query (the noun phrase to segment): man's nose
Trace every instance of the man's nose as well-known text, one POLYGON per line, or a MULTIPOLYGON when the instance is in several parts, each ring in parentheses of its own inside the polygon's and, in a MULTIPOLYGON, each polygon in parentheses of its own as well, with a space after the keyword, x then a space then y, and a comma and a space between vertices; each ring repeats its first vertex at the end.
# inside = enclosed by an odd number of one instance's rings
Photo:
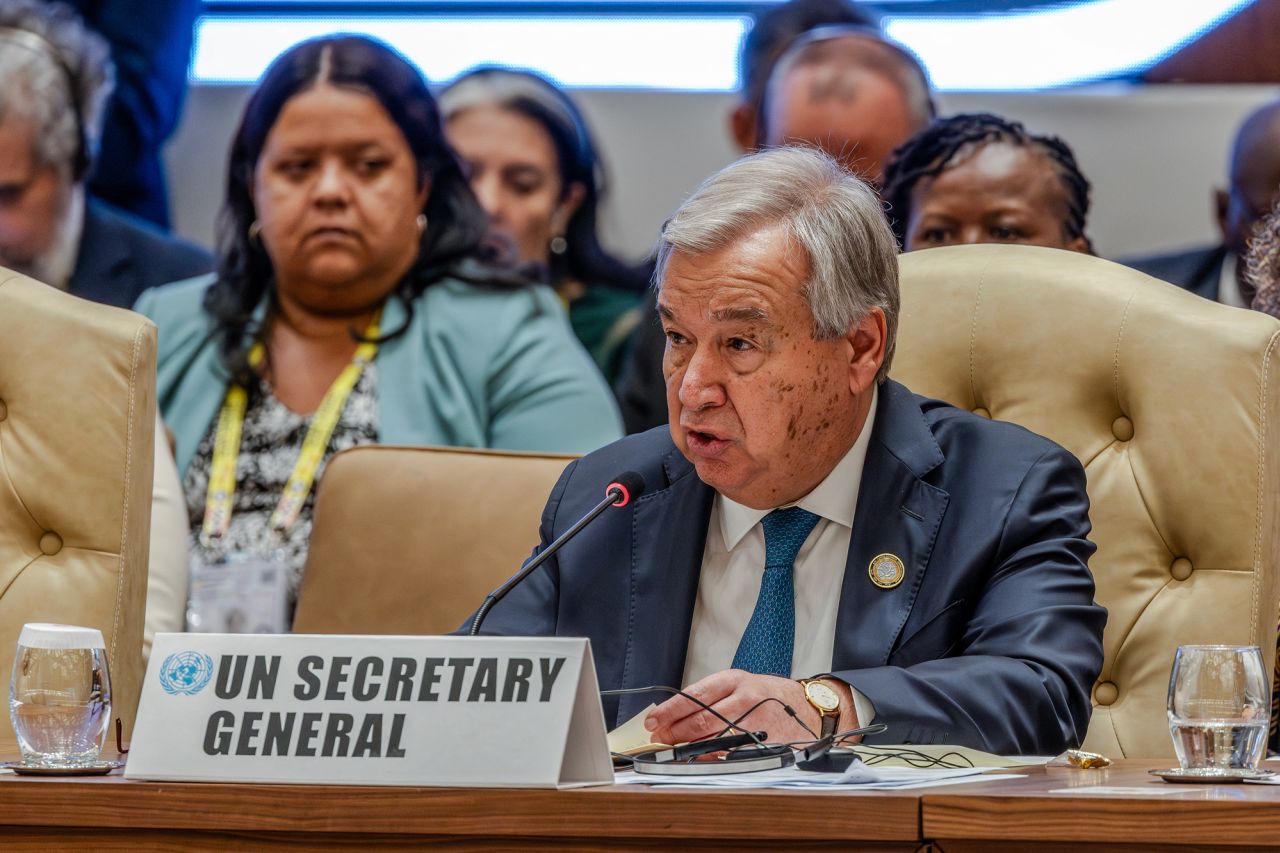
POLYGON ((700 347, 689 359, 680 378, 679 400, 684 408, 695 411, 723 405, 726 398, 724 384, 723 365, 714 353, 700 347))

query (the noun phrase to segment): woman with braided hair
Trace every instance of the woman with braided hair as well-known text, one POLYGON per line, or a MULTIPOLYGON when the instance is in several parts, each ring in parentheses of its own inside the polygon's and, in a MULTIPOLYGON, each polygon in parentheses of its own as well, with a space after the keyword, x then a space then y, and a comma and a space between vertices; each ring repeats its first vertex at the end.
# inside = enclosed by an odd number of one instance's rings
POLYGON ((988 114, 962 114, 937 120, 897 149, 886 167, 884 193, 894 231, 904 251, 947 245, 978 243, 1020 243, 1091 253, 1093 248, 1085 233, 1090 187, 1069 147, 1057 137, 1030 135, 1021 124, 988 114))

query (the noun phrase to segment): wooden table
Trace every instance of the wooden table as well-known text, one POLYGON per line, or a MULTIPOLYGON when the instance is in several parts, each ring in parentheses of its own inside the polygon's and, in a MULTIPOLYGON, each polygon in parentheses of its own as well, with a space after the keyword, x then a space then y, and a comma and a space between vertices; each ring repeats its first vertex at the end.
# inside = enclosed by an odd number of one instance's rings
POLYGON ((83 846, 98 850, 224 850, 417 848, 436 844, 460 850, 607 850, 650 849, 915 851, 920 847, 919 792, 859 794, 856 808, 841 794, 780 791, 742 792, 676 791, 629 786, 566 790, 466 789, 130 782, 118 776, 69 779, 37 779, 0 774, 0 847, 4 850, 67 850, 83 846))
POLYGON ((0 845, 6 850, 60 850, 83 846, 101 850, 320 849, 416 848, 432 844, 465 851, 526 849, 587 850, 661 849, 914 851, 932 849, 938 853, 1039 850, 1048 853, 1155 850, 1250 852, 1280 849, 1280 787, 1226 785, 1171 787, 1145 773, 1161 762, 1129 760, 1106 770, 1028 768, 1026 778, 896 792, 682 791, 626 786, 561 791, 128 782, 119 776, 74 779, 33 779, 0 774, 0 845), (1141 788, 1145 792, 1102 796, 1085 793, 1099 786, 1141 788))
MULTIPOLYGON (((1175 763, 1129 759, 1105 769, 1037 768, 1026 770, 1027 778, 922 790, 922 833, 940 853, 1003 853, 1033 849, 1045 853, 1092 853, 1146 850, 1200 851, 1227 850, 1243 853, 1280 850, 1280 786, 1233 784, 1203 785, 1172 785, 1148 774, 1147 770, 1175 763), (1100 786, 1143 789, 1144 793, 1118 794, 1088 794, 1100 786)), ((1266 762, 1264 768, 1280 770, 1280 763, 1266 762)))

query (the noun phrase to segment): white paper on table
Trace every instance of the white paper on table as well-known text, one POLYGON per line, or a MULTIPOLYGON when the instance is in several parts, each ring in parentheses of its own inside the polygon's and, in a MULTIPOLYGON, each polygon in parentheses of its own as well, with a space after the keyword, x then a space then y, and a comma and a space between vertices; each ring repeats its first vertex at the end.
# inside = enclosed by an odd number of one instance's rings
POLYGON ((967 768, 951 769, 929 768, 875 768, 856 762, 844 773, 819 773, 800 770, 794 767, 749 773, 717 774, 702 776, 640 774, 631 771, 615 771, 615 784, 641 784, 704 788, 737 789, 782 788, 813 788, 842 791, 899 789, 1016 778, 1021 775, 1003 774, 987 776, 992 768, 967 768))

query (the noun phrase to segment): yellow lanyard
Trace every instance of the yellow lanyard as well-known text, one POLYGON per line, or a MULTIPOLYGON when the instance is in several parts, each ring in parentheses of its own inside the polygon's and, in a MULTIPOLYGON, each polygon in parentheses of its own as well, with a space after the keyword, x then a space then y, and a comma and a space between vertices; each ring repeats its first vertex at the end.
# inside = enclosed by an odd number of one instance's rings
MULTIPOLYGON (((377 343, 365 342, 358 346, 351 361, 331 385, 314 415, 293 470, 270 520, 271 529, 286 531, 297 519, 314 482, 317 471, 347 400, 365 366, 374 360, 377 350, 377 343)), ((236 488, 236 471, 248 396, 244 387, 233 383, 228 389, 219 416, 210 471, 201 539, 206 542, 225 534, 230 524, 236 488)), ((259 342, 254 345, 249 354, 249 364, 256 369, 264 357, 264 346, 259 342)), ((379 319, 376 315, 364 337, 376 340, 380 329, 379 319)))

